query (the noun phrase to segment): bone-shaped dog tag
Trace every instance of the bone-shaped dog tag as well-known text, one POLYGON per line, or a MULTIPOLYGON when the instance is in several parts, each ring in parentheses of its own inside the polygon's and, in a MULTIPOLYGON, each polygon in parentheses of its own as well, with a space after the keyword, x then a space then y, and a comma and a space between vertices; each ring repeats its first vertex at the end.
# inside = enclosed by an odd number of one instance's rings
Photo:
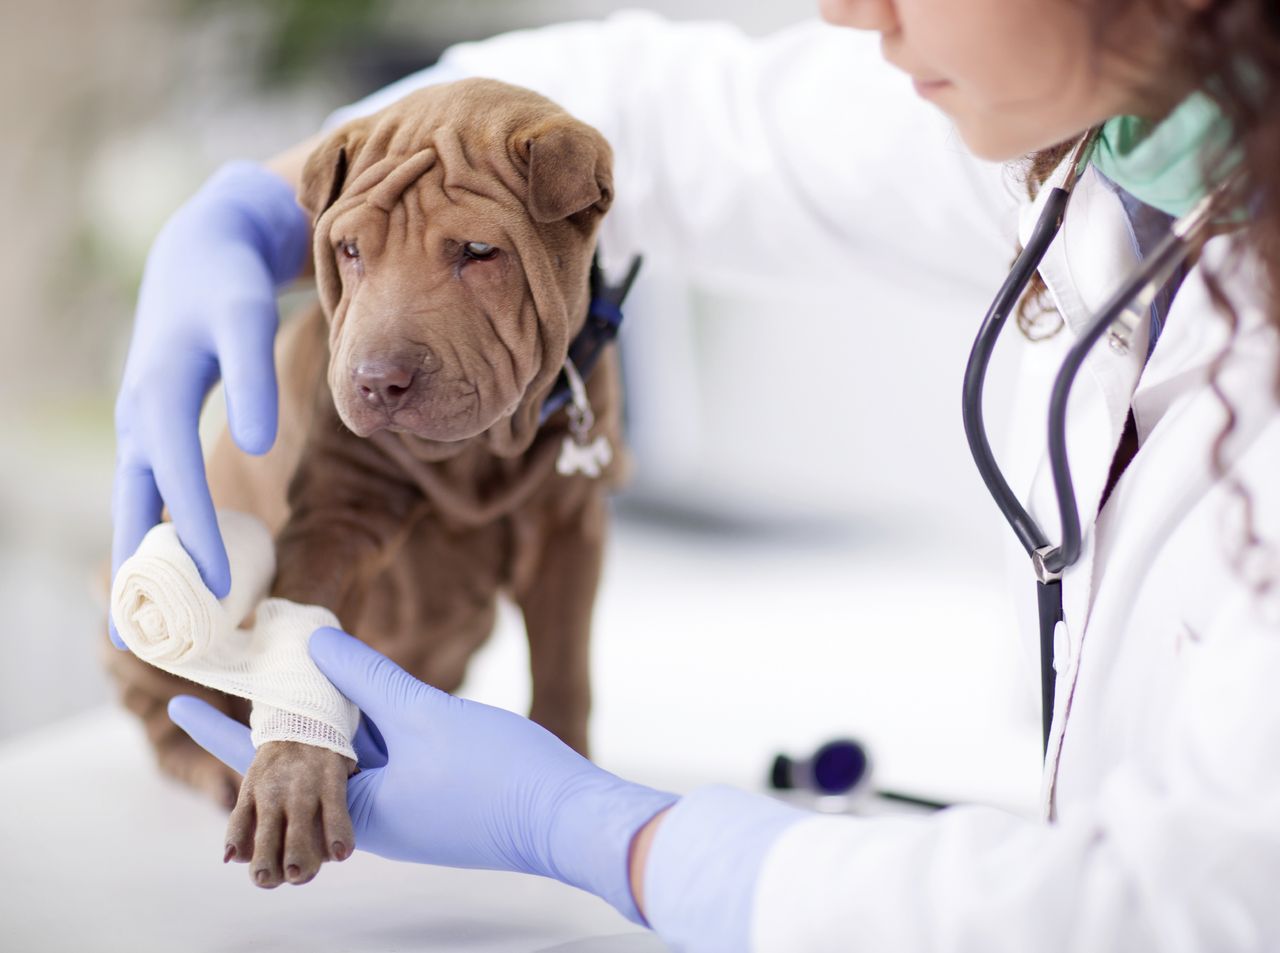
POLYGON ((612 460, 612 450, 609 440, 603 435, 599 435, 589 444, 581 443, 567 435, 564 439, 556 467, 558 473, 565 476, 581 473, 593 479, 600 477, 604 467, 608 466, 612 460))

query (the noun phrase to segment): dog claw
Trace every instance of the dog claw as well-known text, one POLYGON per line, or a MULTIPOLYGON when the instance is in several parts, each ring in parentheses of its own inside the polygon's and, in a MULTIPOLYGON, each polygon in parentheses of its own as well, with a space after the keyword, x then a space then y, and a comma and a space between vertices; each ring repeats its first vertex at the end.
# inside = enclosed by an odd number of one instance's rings
POLYGON ((345 860, 349 855, 349 851, 346 845, 341 841, 334 841, 331 847, 331 853, 334 859, 340 862, 345 860))
POLYGON ((225 864, 235 858, 237 852, 234 844, 227 844, 225 852, 223 862, 225 864))

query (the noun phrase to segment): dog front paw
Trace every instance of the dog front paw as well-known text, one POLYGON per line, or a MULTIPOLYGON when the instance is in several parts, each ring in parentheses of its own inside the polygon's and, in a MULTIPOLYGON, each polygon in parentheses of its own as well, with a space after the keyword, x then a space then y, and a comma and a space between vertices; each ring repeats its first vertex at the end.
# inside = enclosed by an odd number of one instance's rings
POLYGON ((238 800, 229 820, 225 859, 249 864, 251 878, 257 886, 269 889, 286 882, 299 886, 312 880, 325 860, 345 860, 354 849, 354 834, 347 808, 346 781, 355 768, 353 761, 329 750, 295 742, 266 742, 258 750, 241 787, 238 800))

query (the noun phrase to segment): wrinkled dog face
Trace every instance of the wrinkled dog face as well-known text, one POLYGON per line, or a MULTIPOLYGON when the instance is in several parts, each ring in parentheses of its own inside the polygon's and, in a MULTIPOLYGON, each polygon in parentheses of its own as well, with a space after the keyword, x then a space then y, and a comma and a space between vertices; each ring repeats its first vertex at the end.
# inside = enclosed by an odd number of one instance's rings
POLYGON ((497 452, 519 453, 533 437, 542 398, 553 384, 585 312, 589 266, 599 220, 611 200, 610 151, 600 134, 533 93, 488 80, 471 80, 420 90, 380 113, 342 127, 308 159, 299 200, 314 215, 317 282, 330 327, 329 385, 340 417, 349 429, 363 438, 383 429, 415 435, 447 451, 483 434, 497 452))

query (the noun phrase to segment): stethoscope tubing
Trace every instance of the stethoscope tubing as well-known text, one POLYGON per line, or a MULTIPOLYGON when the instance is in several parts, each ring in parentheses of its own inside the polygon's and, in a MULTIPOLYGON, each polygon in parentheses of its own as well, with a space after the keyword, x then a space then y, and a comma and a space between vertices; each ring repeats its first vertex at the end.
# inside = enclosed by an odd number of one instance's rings
MULTIPOLYGON (((1193 253, 1196 240, 1210 222, 1212 211, 1227 185, 1204 198, 1189 214, 1175 222, 1170 232, 1098 312, 1070 348, 1051 389, 1048 423, 1048 452, 1060 519, 1062 542, 1055 548, 1009 487, 995 459, 985 427, 983 404, 985 377, 999 335, 1062 226, 1074 186, 1085 168, 1096 136, 1096 130, 1082 139, 1073 153, 1067 177, 1062 186, 1050 189, 1036 224, 986 314, 972 347, 963 382, 962 415, 970 450, 985 485, 1031 560, 1037 581, 1043 746, 1048 755, 1055 692, 1054 643, 1057 626, 1063 619, 1061 574, 1079 559, 1082 547, 1081 523, 1066 447, 1066 413, 1072 386, 1090 351, 1128 312, 1135 328, 1138 321, 1146 320, 1152 300, 1193 253)), ((1131 345, 1125 336, 1113 338, 1122 350, 1131 345)))
POLYGON ((965 430, 971 452, 987 487, 1021 543, 1030 555, 1048 545, 1047 537, 1021 504, 1005 479, 996 462, 985 427, 983 404, 985 379, 997 339, 1060 228, 1071 194, 1060 188, 1054 188, 1032 233, 985 316, 970 354, 963 382, 962 413, 965 430))
POLYGON ((1066 418, 1069 395, 1076 376, 1092 349, 1135 302, 1142 302, 1144 310, 1177 269, 1192 253, 1192 241, 1200 228, 1193 219, 1207 214, 1208 208, 1203 204, 1179 222, 1154 251, 1147 256, 1131 277, 1106 303, 1069 350, 1055 380, 1050 399, 1048 427, 1048 455, 1058 501, 1062 539, 1059 546, 1043 555, 1044 568, 1049 575, 1059 575, 1079 559, 1082 543, 1081 525, 1066 447, 1066 418))

